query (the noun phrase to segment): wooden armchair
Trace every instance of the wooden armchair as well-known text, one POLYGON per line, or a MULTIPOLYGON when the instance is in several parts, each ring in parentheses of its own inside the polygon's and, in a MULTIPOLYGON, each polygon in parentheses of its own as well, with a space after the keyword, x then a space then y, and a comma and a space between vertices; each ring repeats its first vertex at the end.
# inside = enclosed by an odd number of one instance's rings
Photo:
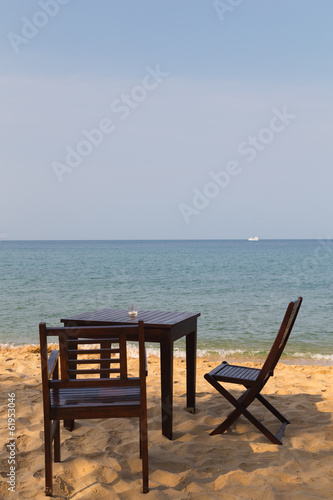
POLYGON ((146 371, 143 322, 139 321, 138 325, 129 326, 71 327, 48 328, 44 322, 39 325, 42 375, 44 422, 45 456, 45 494, 51 497, 53 492, 52 469, 52 443, 54 440, 54 462, 60 462, 60 420, 103 418, 138 417, 140 424, 140 456, 142 460, 143 492, 148 493, 148 450, 146 384, 146 371), (127 343, 129 339, 139 341, 139 377, 129 377, 127 371, 127 343), (58 337, 59 349, 51 352, 49 358, 47 349, 48 337, 58 337))

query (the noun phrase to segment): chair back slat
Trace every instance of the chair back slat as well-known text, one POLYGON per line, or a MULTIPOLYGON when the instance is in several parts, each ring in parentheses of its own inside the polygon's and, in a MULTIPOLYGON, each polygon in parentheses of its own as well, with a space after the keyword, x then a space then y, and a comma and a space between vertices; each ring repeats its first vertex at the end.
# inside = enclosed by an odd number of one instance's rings
MULTIPOLYGON (((141 321, 138 325, 129 326, 81 327, 44 328, 41 343, 41 347, 44 343, 47 351, 47 337, 54 336, 58 337, 59 342, 61 382, 66 383, 66 387, 77 387, 76 381, 87 381, 87 388, 90 382, 95 386, 101 381, 107 379, 111 386, 113 382, 118 386, 120 380, 128 386, 127 345, 128 337, 139 342, 144 354, 144 336, 143 325, 141 321)), ((48 387, 56 388, 58 384, 48 380, 48 387)), ((136 377, 136 383, 141 378, 136 377)))
POLYGON ((68 351, 67 340, 66 336, 59 336, 59 341, 60 361, 60 366, 61 376, 62 380, 69 380, 68 365, 68 351))
POLYGON ((119 367, 120 379, 122 380, 126 380, 127 378, 127 356, 126 352, 127 352, 126 342, 126 338, 124 335, 120 335, 119 340, 119 367))
MULTIPOLYGON (((110 354, 114 353, 118 353, 121 351, 118 349, 106 348, 103 348, 99 349, 94 349, 94 353, 99 354, 104 354, 106 358, 107 357, 110 357, 110 354)), ((70 356, 72 354, 77 355, 78 353, 81 354, 91 354, 91 349, 79 349, 81 350, 75 349, 68 349, 68 352, 70 356)))
MULTIPOLYGON (((95 359, 89 358, 87 359, 68 359, 68 363, 69 369, 70 370, 73 365, 77 366, 79 364, 83 365, 86 364, 95 364, 102 365, 106 360, 104 362, 104 358, 95 359)), ((108 364, 117 363, 119 364, 119 359, 113 358, 108 358, 107 361, 108 364)), ((76 352, 80 355, 82 354, 81 350, 77 350, 76 352)), ((90 352, 85 353, 89 355, 93 353, 90 352)), ((94 352, 93 354, 95 354, 95 350, 94 352)))
MULTIPOLYGON (((68 369, 69 379, 75 379, 77 375, 85 374, 94 375, 103 375, 108 376, 108 374, 112 373, 116 374, 116 373, 120 374, 120 369, 114 368, 113 369, 109 368, 77 368, 73 369, 68 369)), ((80 362, 80 361, 78 363, 82 364, 80 362)), ((92 378, 94 377, 89 377, 92 378)))
POLYGON ((257 379, 262 381, 272 374, 283 352, 291 332, 299 311, 302 301, 302 297, 300 297, 295 301, 289 304, 278 333, 276 338, 265 362, 257 379))
MULTIPOLYGON (((87 375, 90 379, 97 376, 101 378, 109 378, 111 374, 120 376, 121 372, 121 356, 126 359, 127 354, 126 349, 126 335, 124 338, 125 347, 122 354, 120 347, 120 338, 113 338, 109 339, 101 338, 83 339, 79 338, 75 339, 67 340, 67 344, 68 348, 67 353, 68 354, 67 367, 69 379, 75 379, 79 376, 87 375), (91 348, 86 349, 87 345, 91 348)), ((123 373, 121 378, 126 379, 127 373, 126 369, 126 375, 123 373)), ((122 333, 120 336, 124 336, 122 333)))

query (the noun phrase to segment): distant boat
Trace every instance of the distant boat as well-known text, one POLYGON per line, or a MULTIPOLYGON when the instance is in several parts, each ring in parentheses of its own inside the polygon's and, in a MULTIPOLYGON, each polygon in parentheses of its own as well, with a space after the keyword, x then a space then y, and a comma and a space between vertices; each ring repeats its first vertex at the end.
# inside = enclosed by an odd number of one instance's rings
POLYGON ((259 237, 257 236, 253 237, 248 238, 248 241, 259 241, 259 237))

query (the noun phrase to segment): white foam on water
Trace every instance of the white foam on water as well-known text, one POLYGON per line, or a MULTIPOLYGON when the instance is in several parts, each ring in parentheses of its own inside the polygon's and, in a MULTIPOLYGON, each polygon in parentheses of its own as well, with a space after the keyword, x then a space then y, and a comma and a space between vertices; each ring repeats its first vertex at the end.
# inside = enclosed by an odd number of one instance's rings
MULTIPOLYGON (((214 358, 222 360, 226 359, 231 360, 234 358, 241 358, 245 361, 263 361, 267 356, 266 352, 255 350, 251 351, 239 349, 197 349, 197 358, 204 359, 214 358)), ((333 354, 324 354, 305 352, 288 353, 288 352, 282 355, 281 361, 288 363, 289 362, 300 364, 314 364, 333 365, 333 354)), ((39 344, 24 344, 0 343, 0 348, 5 350, 9 349, 30 348, 35 349, 39 347, 39 344)), ((155 346, 147 346, 146 348, 147 356, 154 356, 160 358, 160 349, 158 345, 155 346)), ((128 349, 128 355, 134 358, 138 358, 138 345, 133 344, 129 344, 128 349)), ((186 359, 186 354, 185 349, 174 347, 173 354, 175 358, 186 359)), ((91 348, 97 347, 97 343, 96 346, 91 345, 91 348)))

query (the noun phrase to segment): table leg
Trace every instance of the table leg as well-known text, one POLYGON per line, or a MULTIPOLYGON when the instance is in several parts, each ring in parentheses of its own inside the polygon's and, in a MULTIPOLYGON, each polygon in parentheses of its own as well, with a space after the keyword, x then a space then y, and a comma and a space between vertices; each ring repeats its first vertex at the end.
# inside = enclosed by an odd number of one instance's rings
POLYGON ((169 439, 172 440, 172 428, 173 406, 173 342, 169 339, 163 339, 160 345, 161 380, 162 425, 162 434, 169 439))
POLYGON ((186 356, 187 378, 187 410, 192 413, 195 413, 195 407, 196 385, 196 361, 197 339, 197 332, 196 330, 186 336, 186 356))
POLYGON ((64 420, 63 424, 64 428, 70 431, 71 432, 74 428, 74 420, 64 420))

